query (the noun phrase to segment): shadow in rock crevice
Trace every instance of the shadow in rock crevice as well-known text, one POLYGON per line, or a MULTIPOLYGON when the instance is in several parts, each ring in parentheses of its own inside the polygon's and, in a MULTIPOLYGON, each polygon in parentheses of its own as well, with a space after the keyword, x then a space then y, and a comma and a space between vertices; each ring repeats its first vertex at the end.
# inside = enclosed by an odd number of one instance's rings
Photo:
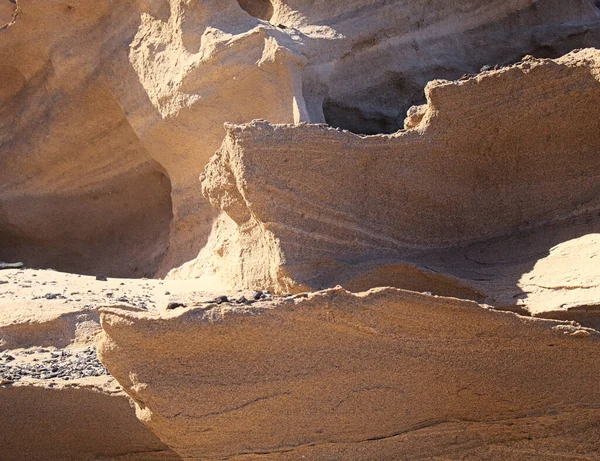
POLYGON ((91 275, 105 275, 113 277, 153 277, 164 253, 168 241, 171 216, 170 182, 165 174, 150 164, 138 172, 134 171, 97 189, 74 195, 65 195, 50 191, 42 196, 25 194, 5 201, 0 219, 0 261, 23 261, 28 267, 45 268, 91 275))
POLYGON ((573 21, 568 18, 560 22, 553 18, 554 0, 548 0, 543 2, 533 3, 530 7, 512 14, 499 21, 479 26, 465 32, 451 33, 440 38, 426 41, 419 39, 419 24, 411 24, 405 33, 405 40, 399 45, 395 43, 396 38, 376 35, 366 37, 351 44, 349 51, 336 63, 329 79, 329 91, 324 100, 323 109, 326 123, 333 127, 363 135, 390 134, 402 129, 405 115, 409 108, 426 103, 423 90, 429 81, 438 79, 457 80, 466 75, 475 75, 486 69, 508 66, 520 62, 524 56, 529 55, 538 58, 557 58, 577 49, 600 46, 600 14, 596 19, 592 16, 585 21, 573 21), (526 27, 527 22, 535 25, 526 27), (373 62, 378 62, 375 70, 373 62))
POLYGON ((594 258, 600 250, 600 228, 600 211, 595 210, 529 230, 517 231, 511 235, 450 250, 430 254, 420 259, 420 263, 439 271, 459 278, 487 295, 486 303, 499 310, 504 310, 537 317, 561 320, 573 320, 587 327, 600 329, 600 304, 597 299, 589 299, 589 295, 596 296, 600 288, 600 262, 594 258))
POLYGON ((7 28, 14 23, 18 14, 18 8, 16 0, 0 0, 0 31, 7 28))
POLYGON ((265 21, 269 22, 272 18, 274 14, 274 8, 272 2, 269 0, 238 0, 238 3, 242 9, 252 16, 265 21))

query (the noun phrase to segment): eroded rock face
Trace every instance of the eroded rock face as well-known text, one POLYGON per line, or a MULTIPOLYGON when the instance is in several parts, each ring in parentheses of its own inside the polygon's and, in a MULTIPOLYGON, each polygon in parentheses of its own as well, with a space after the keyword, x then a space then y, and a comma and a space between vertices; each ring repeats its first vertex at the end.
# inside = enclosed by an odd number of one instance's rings
POLYGON ((0 211, 1 254, 4 260, 22 259, 28 264, 89 273, 102 273, 117 276, 152 276, 189 260, 203 246, 215 213, 201 197, 197 174, 223 140, 223 122, 266 118, 282 123, 293 122, 303 109, 295 102, 296 70, 304 58, 278 43, 284 34, 244 12, 236 2, 102 2, 55 2, 50 9, 45 2, 21 1, 19 19, 2 33, 0 74, 7 83, 0 91, 2 123, 0 130, 2 173, 2 203, 0 211))
MULTIPOLYGON (((127 26, 134 27, 135 18, 129 5, 109 1, 87 2, 52 2, 23 0, 18 5, 20 13, 13 24, 0 32, 0 75, 3 83, 0 90, 0 260, 23 260, 29 264, 93 273, 104 272, 121 275, 152 275, 161 259, 168 240, 171 217, 171 185, 163 167, 150 156, 128 121, 124 111, 110 84, 111 63, 123 55, 123 42, 127 40, 127 26)), ((127 72, 118 77, 126 81, 127 72)))
POLYGON ((438 1, 414 0, 325 2, 312 0, 0 0, 0 270, 0 391, 0 457, 36 459, 290 459, 385 459, 441 457, 488 459, 599 457, 598 332, 584 326, 600 328, 600 206, 599 161, 600 51, 588 49, 554 60, 529 57, 555 57, 571 50, 600 44, 600 9, 589 0, 438 1), (29 270, 3 261, 102 275, 96 278, 29 270), (275 297, 265 288, 281 293, 327 288, 340 283, 346 287, 313 294, 275 297), (95 343, 100 333, 100 305, 116 304, 102 311, 101 358, 115 378, 97 360, 95 343), (162 276, 172 269, 169 281, 137 281, 113 277, 162 276), (521 317, 474 303, 570 322, 521 317), (137 418, 116 378, 136 404, 137 418), (201 185, 196 178, 208 162, 201 185))
POLYGON ((34 461, 75 459, 84 461, 128 459, 134 461, 175 461, 181 459, 158 439, 155 435, 137 420, 128 396, 122 392, 110 377, 101 383, 70 382, 54 383, 49 386, 39 382, 35 385, 0 386, 0 409, 3 421, 0 437, 2 445, 1 455, 3 459, 25 459, 34 461))
POLYGON ((388 1, 356 0, 335 3, 313 0, 277 0, 275 15, 270 21, 298 27, 302 31, 312 25, 325 26, 343 38, 333 45, 335 49, 344 48, 327 65, 315 66, 314 74, 306 75, 305 87, 311 87, 311 82, 327 82, 319 88, 317 83, 311 89, 309 111, 313 122, 326 122, 331 125, 364 134, 391 133, 401 129, 406 111, 411 105, 425 103, 422 90, 429 81, 439 78, 454 80, 466 73, 477 73, 482 67, 511 64, 527 54, 548 58, 556 58, 574 49, 598 45, 599 10, 592 2, 581 0, 564 2, 559 0, 490 2, 483 0, 471 0, 458 3, 451 0, 431 2, 408 0, 388 1))
POLYGON ((596 382, 600 366, 597 333, 564 323, 531 319, 485 309, 472 302, 436 297, 392 289, 381 289, 357 295, 338 289, 298 298, 253 306, 201 305, 153 315, 114 308, 105 309, 101 317, 105 335, 99 347, 100 359, 137 403, 139 418, 184 459, 218 459, 255 454, 268 459, 389 459, 443 456, 454 458, 501 459, 514 458, 524 451, 551 456, 596 456, 600 413, 596 408, 600 392, 596 382))
POLYGON ((334 5, 306 0, 214 0, 63 1, 19 0, 18 4, 0 1, 0 103, 0 198, 0 257, 5 260, 25 260, 28 264, 89 273, 107 273, 114 276, 160 276, 196 256, 206 243, 217 214, 201 196, 197 176, 224 139, 223 122, 244 123, 259 118, 275 123, 326 122, 362 133, 391 132, 399 128, 407 107, 421 98, 424 84, 434 78, 455 78, 489 64, 512 62, 527 53, 554 55, 579 47, 597 44, 598 9, 589 1, 523 0, 491 5, 481 0, 466 3, 411 1, 376 2, 357 0, 334 5))
MULTIPOLYGON (((207 167, 203 179, 203 192, 223 213, 198 261, 173 272, 173 276, 190 275, 216 277, 231 288, 259 286, 285 291, 322 288, 351 281, 356 276, 385 264, 419 263, 428 254, 544 227, 588 213, 587 232, 597 231, 600 190, 598 180, 600 143, 597 135, 600 100, 600 52, 588 49, 554 60, 529 59, 517 65, 456 82, 434 81, 427 86, 428 105, 418 125, 390 136, 363 137, 322 126, 279 126, 262 122, 230 127, 224 143, 207 167)), ((458 266, 465 265, 464 256, 454 258, 458 266)))

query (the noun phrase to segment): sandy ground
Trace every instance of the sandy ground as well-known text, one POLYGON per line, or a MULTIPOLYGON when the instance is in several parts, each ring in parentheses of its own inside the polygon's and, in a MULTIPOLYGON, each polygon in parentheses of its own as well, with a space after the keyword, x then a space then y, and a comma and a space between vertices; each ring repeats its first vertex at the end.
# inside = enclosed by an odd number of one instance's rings
POLYGON ((53 271, 22 268, 0 270, 0 383, 5 384, 42 380, 76 381, 85 378, 104 377, 108 374, 96 357, 95 344, 101 331, 98 310, 103 307, 116 305, 151 311, 162 311, 179 308, 191 303, 210 302, 227 298, 227 302, 243 304, 256 302, 254 298, 273 299, 269 293, 241 291, 234 294, 211 291, 211 287, 196 280, 107 279, 53 271))

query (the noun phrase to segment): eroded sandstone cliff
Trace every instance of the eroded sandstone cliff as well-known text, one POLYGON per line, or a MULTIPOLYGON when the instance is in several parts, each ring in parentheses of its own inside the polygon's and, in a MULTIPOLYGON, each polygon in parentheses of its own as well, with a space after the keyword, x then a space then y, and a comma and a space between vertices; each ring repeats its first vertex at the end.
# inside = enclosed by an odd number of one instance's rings
POLYGON ((0 371, 0 459, 340 459, 598 459, 598 330, 600 326, 600 51, 600 6, 593 0, 430 1, 426 0, 131 0, 0 0, 0 371))
MULTIPOLYGON (((268 287, 280 292, 325 288, 341 283, 360 290, 383 285, 415 289, 411 283, 438 294, 484 300, 495 288, 478 282, 472 272, 480 264, 468 256, 475 246, 488 249, 487 265, 503 271, 508 254, 524 256, 515 240, 528 234, 532 254, 526 262, 532 265, 551 247, 577 237, 598 233, 600 146, 597 138, 600 101, 600 52, 588 48, 556 60, 528 58, 519 64, 454 82, 433 81, 426 88, 428 104, 419 109, 420 118, 408 120, 409 128, 389 136, 362 137, 321 125, 280 126, 261 122, 229 127, 225 141, 208 166, 203 177, 203 192, 223 213, 215 226, 209 244, 194 261, 173 272, 173 276, 197 276, 215 279, 228 288, 268 287)), ((587 238, 588 255, 571 265, 587 266, 586 260, 598 254, 598 238, 587 238)), ((554 276, 546 285, 562 288, 561 276, 554 276)), ((599 287, 597 276, 594 282, 581 280, 582 285, 599 287)), ((523 265, 504 278, 515 277, 523 265)), ((563 274, 573 281, 573 272, 563 274)))
POLYGON ((223 122, 244 123, 260 117, 274 123, 325 122, 361 133, 393 132, 401 127, 406 108, 422 99, 424 84, 435 78, 457 78, 485 66, 510 63, 527 54, 555 57, 574 48, 598 44, 599 9, 589 0, 523 0, 490 4, 483 1, 430 3, 425 1, 353 1, 334 4, 313 1, 205 0, 74 1, 2 0, 0 40, 1 114, 0 137, 1 186, 0 225, 0 258, 24 260, 31 265, 119 276, 161 275, 195 257, 206 242, 217 214, 201 196, 197 176, 224 139, 223 122))

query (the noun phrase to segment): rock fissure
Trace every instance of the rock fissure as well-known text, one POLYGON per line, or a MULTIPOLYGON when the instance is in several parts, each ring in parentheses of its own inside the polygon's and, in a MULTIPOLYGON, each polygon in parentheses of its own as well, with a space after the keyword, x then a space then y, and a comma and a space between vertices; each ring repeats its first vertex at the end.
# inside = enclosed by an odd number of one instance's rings
MULTIPOLYGON (((256 399, 246 402, 238 406, 224 409, 220 411, 208 413, 197 416, 192 416, 195 418, 205 418, 213 416, 218 416, 242 410, 250 406, 261 402, 271 400, 283 396, 289 396, 291 392, 283 392, 268 396, 256 398, 256 399)), ((188 417, 193 417, 189 415, 185 415, 188 417)))
POLYGON ((2 0, 0 3, 0 32, 14 25, 18 17, 22 12, 17 0, 2 0))

